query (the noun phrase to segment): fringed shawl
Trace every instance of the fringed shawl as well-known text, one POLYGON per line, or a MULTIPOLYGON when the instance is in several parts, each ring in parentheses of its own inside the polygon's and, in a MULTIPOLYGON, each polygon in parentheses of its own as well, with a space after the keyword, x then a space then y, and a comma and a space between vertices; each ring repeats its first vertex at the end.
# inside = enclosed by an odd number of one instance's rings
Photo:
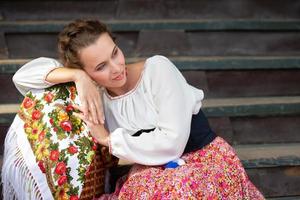
POLYGON ((80 103, 76 93, 76 88, 71 84, 65 84, 51 87, 45 90, 34 90, 28 93, 21 104, 19 112, 9 130, 6 137, 2 177, 4 199, 68 199, 77 200, 84 193, 84 199, 90 199, 104 192, 104 177, 98 177, 98 181, 94 180, 93 183, 97 183, 101 188, 93 186, 94 195, 90 191, 83 192, 84 188, 91 187, 88 179, 91 172, 100 172, 100 176, 104 176, 104 170, 98 169, 117 164, 117 159, 109 155, 108 151, 96 144, 90 135, 88 129, 83 121, 73 115, 74 109, 72 105, 80 103), (102 152, 100 159, 96 159, 96 152, 102 152), (95 160, 101 165, 95 165, 95 160))

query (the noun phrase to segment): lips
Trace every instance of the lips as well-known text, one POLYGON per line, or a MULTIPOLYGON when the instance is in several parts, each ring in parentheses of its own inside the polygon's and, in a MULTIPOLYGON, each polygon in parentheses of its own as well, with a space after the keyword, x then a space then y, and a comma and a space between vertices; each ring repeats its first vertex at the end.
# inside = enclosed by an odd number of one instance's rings
POLYGON ((124 77, 124 70, 123 72, 114 78, 113 79, 113 80, 117 80, 118 81, 123 79, 124 77))

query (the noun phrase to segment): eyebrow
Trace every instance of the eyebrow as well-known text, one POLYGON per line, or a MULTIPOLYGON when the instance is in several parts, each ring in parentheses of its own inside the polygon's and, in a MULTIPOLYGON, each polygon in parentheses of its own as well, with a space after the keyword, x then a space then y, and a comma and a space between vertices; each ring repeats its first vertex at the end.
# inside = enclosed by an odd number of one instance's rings
MULTIPOLYGON (((96 70, 98 67, 104 63, 106 63, 104 62, 106 61, 102 62, 95 66, 97 67, 93 68, 96 70)), ((113 55, 114 52, 117 47, 117 45, 115 45, 112 51, 111 55, 113 55)))

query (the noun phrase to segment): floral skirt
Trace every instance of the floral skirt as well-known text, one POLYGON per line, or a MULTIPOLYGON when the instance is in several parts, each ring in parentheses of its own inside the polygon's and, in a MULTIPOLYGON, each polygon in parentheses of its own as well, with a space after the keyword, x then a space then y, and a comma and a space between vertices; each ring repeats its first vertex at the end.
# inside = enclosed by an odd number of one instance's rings
POLYGON ((219 199, 229 199, 238 200, 243 199, 256 200, 265 199, 262 195, 249 179, 242 165, 233 148, 224 140, 220 137, 216 137, 213 142, 200 150, 185 154, 181 157, 187 164, 176 168, 165 168, 161 166, 155 167, 152 166, 134 165, 126 176, 119 179, 114 193, 102 195, 99 199, 152 199, 163 199, 167 200, 174 199, 208 199, 212 200, 219 199))

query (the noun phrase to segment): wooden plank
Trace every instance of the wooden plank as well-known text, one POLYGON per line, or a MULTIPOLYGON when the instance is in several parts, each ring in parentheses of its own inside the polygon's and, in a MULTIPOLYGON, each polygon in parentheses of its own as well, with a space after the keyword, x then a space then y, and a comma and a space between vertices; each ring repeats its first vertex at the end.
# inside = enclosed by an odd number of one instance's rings
MULTIPOLYGON (((105 20, 104 22, 110 27, 112 31, 128 31, 151 30, 176 30, 201 31, 244 30, 277 31, 300 31, 300 20, 244 20, 240 19, 236 20, 212 20, 190 19, 176 19, 154 20, 132 20, 105 20)), ((0 21, 0 29, 6 32, 23 33, 34 32, 53 33, 57 33, 62 30, 64 26, 71 21, 60 21, 51 20, 47 21, 0 21)))
POLYGON ((300 114, 300 97, 295 96, 293 97, 259 97, 229 98, 207 99, 203 101, 203 109, 207 116, 213 117, 220 116, 263 116, 291 114, 300 114))
POLYGON ((248 175, 250 179, 259 190, 263 193, 265 197, 285 197, 292 196, 291 199, 297 199, 300 195, 300 183, 299 185, 300 177, 300 166, 288 166, 286 167, 279 167, 251 169, 246 170, 248 175))
MULTIPOLYGON (((207 57, 203 56, 171 56, 167 57, 182 71, 201 70, 213 71, 216 70, 223 70, 221 71, 230 70, 247 70, 280 69, 300 69, 300 60, 299 56, 275 56, 277 57, 269 56, 265 56, 259 57, 255 56, 247 57, 249 56, 242 57, 244 56, 229 56, 221 57, 211 56, 207 57)), ((30 60, 31 59, 0 59, 0 73, 15 73, 18 68, 30 60)), ((128 63, 135 62, 141 60, 145 60, 145 57, 128 57, 127 60, 128 63)))
MULTIPOLYGON (((289 97, 262 97, 240 98, 225 98, 211 99, 207 99, 203 101, 203 109, 207 116, 212 117, 229 116, 233 117, 242 116, 255 116, 278 115, 296 115, 300 114, 300 96, 293 96, 289 97)), ((16 111, 19 104, 0 104, 0 114, 12 114, 16 111)))
POLYGON ((239 157, 243 162, 244 166, 249 169, 252 168, 260 168, 282 166, 293 166, 300 165, 300 143, 281 143, 277 144, 263 144, 235 145, 234 147, 239 157))
MULTIPOLYGON (((8 57, 8 50, 5 38, 4 32, 0 32, 0 59, 7 59, 8 57)), ((1 19, 1 15, 0 17, 1 19)))
MULTIPOLYGON (((278 116, 253 117, 230 117, 230 120, 232 128, 232 138, 231 142, 234 144, 256 144, 261 143, 259 144, 266 143, 289 143, 300 142, 300 136, 299 132, 300 128, 300 115, 288 116, 283 116, 278 115, 278 116)), ((226 130, 226 125, 224 128, 222 127, 219 128, 219 132, 221 133, 226 130)))

